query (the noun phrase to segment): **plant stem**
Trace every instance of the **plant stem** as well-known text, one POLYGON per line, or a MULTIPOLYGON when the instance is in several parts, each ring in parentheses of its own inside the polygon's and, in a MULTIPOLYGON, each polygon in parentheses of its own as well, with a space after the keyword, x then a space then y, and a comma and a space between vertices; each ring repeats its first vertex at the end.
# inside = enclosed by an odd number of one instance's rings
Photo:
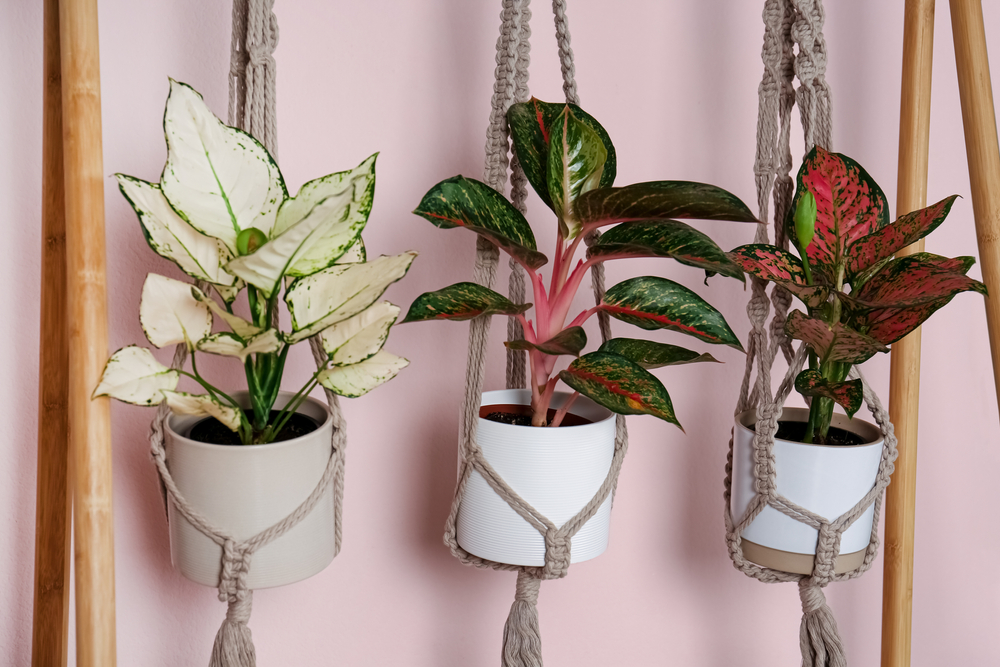
POLYGON ((551 427, 556 427, 560 426, 569 409, 580 395, 579 392, 574 392, 567 401, 555 414, 552 421, 549 425, 551 427))

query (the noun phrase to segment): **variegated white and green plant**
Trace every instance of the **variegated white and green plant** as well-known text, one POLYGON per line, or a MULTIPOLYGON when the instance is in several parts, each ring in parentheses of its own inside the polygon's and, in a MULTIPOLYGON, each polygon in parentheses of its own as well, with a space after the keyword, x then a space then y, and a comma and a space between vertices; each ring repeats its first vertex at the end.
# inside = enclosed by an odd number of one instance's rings
POLYGON ((137 405, 157 405, 164 401, 176 413, 214 417, 238 434, 243 444, 271 443, 313 387, 320 385, 344 397, 359 397, 394 377, 409 362, 382 349, 400 308, 380 298, 389 285, 403 277, 416 255, 413 251, 368 261, 361 235, 368 219, 374 195, 376 154, 352 170, 334 173, 304 184, 295 197, 289 196, 279 168, 267 150, 250 135, 219 120, 190 86, 171 80, 164 118, 168 156, 159 184, 117 174, 121 191, 137 213, 148 246, 202 285, 149 273, 142 289, 139 320, 149 341, 157 348, 183 343, 190 354, 191 371, 164 367, 148 349, 130 345, 112 354, 94 396, 108 396, 137 405), (318 335, 327 358, 283 410, 273 412, 290 346, 318 335), (245 411, 232 397, 206 380, 196 368, 199 352, 232 357, 244 365, 250 404, 245 411), (290 314, 291 330, 281 331, 277 317, 279 300, 283 300, 290 314), (177 390, 182 375, 193 379, 206 393, 193 394, 177 390), (241 294, 246 294, 247 319, 235 313, 241 294))

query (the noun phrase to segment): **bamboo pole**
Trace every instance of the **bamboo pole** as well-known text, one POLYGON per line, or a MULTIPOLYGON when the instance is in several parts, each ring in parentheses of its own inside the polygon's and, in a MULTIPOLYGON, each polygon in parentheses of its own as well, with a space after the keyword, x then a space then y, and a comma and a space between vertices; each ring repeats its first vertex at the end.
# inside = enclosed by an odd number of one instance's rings
POLYGON ((67 662, 69 605, 69 558, 71 507, 68 485, 69 464, 67 399, 68 383, 68 347, 66 331, 66 243, 62 126, 61 72, 58 0, 44 0, 44 60, 41 288, 37 478, 32 658, 32 667, 64 667, 67 662))
POLYGON ((104 204, 97 0, 59 0, 63 103, 68 274, 69 388, 70 443, 73 467, 77 664, 81 667, 112 667, 116 664, 114 566, 109 399, 90 400, 108 356, 106 298, 104 204))
POLYGON ((989 292, 985 302, 993 368, 998 404, 1000 406, 1000 155, 981 1, 975 0, 951 0, 951 16, 971 189, 982 275, 989 292))
MULTIPOLYGON (((890 413, 898 443, 898 456, 885 502, 885 531, 881 667, 907 667, 910 663, 912 606, 913 559, 914 544, 921 335, 919 328, 892 346, 890 377, 890 413)), ((904 26, 897 192, 897 216, 925 207, 927 198, 927 183, 935 0, 907 0, 904 11, 904 26)), ((922 239, 896 254, 902 256, 923 251, 925 243, 922 239)))

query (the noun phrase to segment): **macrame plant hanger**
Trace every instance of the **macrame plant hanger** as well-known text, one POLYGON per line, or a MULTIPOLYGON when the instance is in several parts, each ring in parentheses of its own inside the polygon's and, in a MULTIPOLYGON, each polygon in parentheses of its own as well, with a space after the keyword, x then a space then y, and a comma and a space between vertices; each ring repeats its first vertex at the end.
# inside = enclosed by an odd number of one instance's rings
MULTIPOLYGON (((161 404, 152 423, 150 437, 152 458, 159 475, 165 499, 197 529, 222 547, 222 570, 218 587, 220 600, 229 604, 227 614, 214 643, 209 667, 255 667, 255 652, 248 623, 252 606, 252 591, 246 586, 253 553, 292 529, 313 510, 332 485, 334 494, 335 554, 339 553, 342 537, 342 510, 346 437, 346 426, 336 394, 325 390, 333 422, 331 456, 320 480, 310 495, 286 518, 242 542, 213 524, 187 503, 171 476, 164 446, 164 424, 170 413, 165 404, 161 404)), ((274 0, 234 0, 232 18, 233 25, 230 66, 228 123, 246 131, 259 140, 277 160, 277 145, 275 87, 276 69, 273 53, 278 41, 278 26, 273 10, 274 0)), ((171 368, 182 368, 188 353, 184 343, 176 347, 171 368)), ((326 356, 319 341, 314 337, 309 343, 317 364, 325 364, 326 356)), ((209 286, 198 281, 199 288, 207 292, 209 286)))
MULTIPOLYGON (((612 463, 606 479, 591 501, 562 526, 556 526, 512 490, 486 460, 476 440, 491 318, 480 317, 471 320, 466 378, 466 391, 461 415, 458 482, 444 537, 453 554, 464 563, 478 567, 517 572, 515 599, 505 626, 502 655, 502 667, 542 667, 541 642, 536 604, 541 580, 566 577, 570 562, 571 539, 615 490, 620 469, 627 447, 627 435, 624 417, 617 416, 615 447, 612 463), (470 554, 458 544, 456 530, 458 512, 472 471, 478 472, 501 498, 545 538, 545 565, 540 567, 518 566, 486 560, 470 554)), ((529 0, 503 0, 502 21, 497 49, 494 91, 486 148, 485 183, 504 194, 508 163, 511 168, 512 202, 522 213, 526 213, 527 180, 515 157, 507 158, 510 150, 506 113, 512 103, 529 101, 528 74, 530 55, 529 0)), ((553 0, 552 4, 565 98, 568 103, 579 104, 565 0, 553 0)), ((491 288, 496 278, 499 254, 494 244, 479 238, 472 280, 491 288)), ((506 388, 526 387, 524 352, 507 350, 506 388)), ((524 303, 524 274, 519 265, 510 261, 509 297, 516 303, 524 303)), ((599 304, 604 294, 604 271, 600 264, 591 269, 594 294, 599 304)), ((609 315, 602 312, 598 315, 602 341, 610 339, 609 315)), ((513 317, 508 322, 508 340, 523 338, 521 326, 513 317)), ((596 234, 586 239, 588 246, 598 238, 596 234)))
MULTIPOLYGON (((857 578, 870 568, 877 552, 879 515, 882 498, 897 456, 896 439, 887 412, 856 366, 849 377, 863 380, 865 402, 885 438, 877 477, 870 492, 844 515, 829 520, 799 506, 777 492, 773 437, 784 405, 808 353, 804 342, 795 350, 783 327, 792 298, 787 289, 774 285, 769 302, 764 281, 752 277, 751 299, 747 309, 752 325, 747 348, 747 365, 735 414, 754 408, 757 416, 753 446, 753 472, 757 494, 742 517, 732 517, 730 502, 733 465, 733 443, 731 439, 725 477, 725 519, 729 552, 735 566, 744 573, 766 583, 798 581, 803 613, 799 639, 804 667, 847 667, 846 657, 836 624, 821 589, 831 582, 857 578), (741 541, 742 532, 767 505, 819 531, 813 573, 804 576, 762 567, 744 559, 741 541), (840 550, 841 535, 874 503, 874 517, 871 539, 860 567, 838 574, 833 567, 840 550), (771 370, 779 349, 790 366, 773 397, 771 391, 771 370), (768 327, 767 316, 772 303, 775 313, 768 327), (751 389, 751 380, 755 363, 758 371, 751 389)), ((763 51, 764 73, 760 88, 755 175, 760 219, 754 243, 768 243, 769 200, 773 191, 775 243, 787 250, 789 243, 783 226, 795 191, 791 175, 790 127, 792 107, 798 104, 807 152, 815 145, 831 148, 831 109, 829 88, 825 80, 826 47, 823 35, 824 12, 821 0, 766 0, 763 13, 765 27, 763 51), (795 90, 793 78, 797 77, 801 85, 795 90)))

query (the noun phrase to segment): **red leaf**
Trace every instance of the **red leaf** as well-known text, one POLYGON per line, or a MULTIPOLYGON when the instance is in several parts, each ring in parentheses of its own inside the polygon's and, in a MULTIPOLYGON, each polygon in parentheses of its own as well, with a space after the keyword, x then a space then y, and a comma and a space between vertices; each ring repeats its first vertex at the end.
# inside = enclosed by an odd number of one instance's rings
POLYGON ((801 259, 775 246, 760 244, 752 244, 739 247, 727 254, 730 260, 746 272, 759 278, 782 285, 811 308, 817 307, 827 300, 830 288, 820 285, 808 286, 801 259))
POLYGON ((894 343, 917 328, 936 311, 948 303, 957 293, 970 290, 986 294, 986 286, 964 275, 974 263, 973 257, 946 258, 928 253, 917 253, 892 261, 876 274, 854 295, 848 296, 845 300, 853 312, 858 326, 866 331, 868 335, 886 344, 894 343))
POLYGON ((803 340, 815 351, 822 361, 837 361, 855 364, 865 362, 877 352, 885 352, 889 349, 879 341, 837 322, 832 329, 825 321, 815 318, 811 318, 797 310, 790 313, 785 325, 785 331, 793 339, 803 340))
MULTIPOLYGON (((845 262, 847 246, 888 224, 888 205, 881 189, 859 164, 847 156, 827 151, 817 145, 806 158, 798 174, 797 190, 790 210, 795 211, 799 199, 808 189, 816 199, 817 211, 815 234, 806 252, 812 265, 826 267, 830 276, 838 273, 831 269, 845 262)), ((789 234, 794 238, 794 227, 789 224, 789 234)))
POLYGON ((949 213, 957 195, 953 195, 931 206, 906 214, 891 224, 851 244, 847 249, 848 259, 847 269, 850 276, 856 276, 905 247, 926 236, 940 225, 949 213))

